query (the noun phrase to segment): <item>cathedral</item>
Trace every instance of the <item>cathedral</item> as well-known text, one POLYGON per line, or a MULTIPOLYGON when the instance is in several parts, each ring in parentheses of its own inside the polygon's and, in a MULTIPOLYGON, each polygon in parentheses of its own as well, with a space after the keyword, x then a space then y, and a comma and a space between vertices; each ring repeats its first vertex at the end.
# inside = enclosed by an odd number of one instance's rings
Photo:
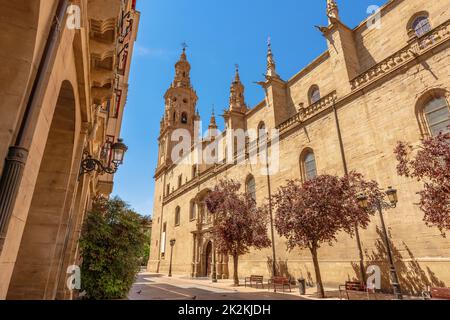
MULTIPOLYGON (((185 48, 175 66, 175 78, 164 96, 165 106, 160 128, 158 162, 154 178, 155 184, 151 250, 148 272, 167 273, 170 266, 173 273, 198 278, 211 276, 213 263, 219 279, 228 278, 233 270, 228 256, 216 253, 211 233, 212 220, 204 204, 205 197, 221 179, 234 179, 242 184, 241 190, 252 194, 260 205, 289 179, 306 180, 321 174, 342 176, 351 171, 361 172, 367 179, 376 180, 384 189, 391 185, 398 190, 398 206, 384 213, 400 283, 404 291, 417 292, 428 285, 445 286, 450 285, 450 240, 442 237, 437 228, 426 227, 417 204, 421 183, 397 175, 394 148, 399 140, 417 145, 425 137, 437 134, 450 126, 450 9, 446 1, 404 0, 390 0, 373 15, 352 29, 341 20, 338 5, 335 0, 326 0, 327 25, 319 28, 318 37, 323 37, 328 49, 289 79, 283 79, 277 72, 274 54, 269 43, 265 80, 260 83, 265 98, 257 105, 250 106, 245 103, 245 88, 240 79, 238 68, 231 84, 229 106, 224 114, 225 128, 219 133, 214 113, 211 117, 207 134, 198 140, 200 114, 196 111, 197 95, 190 78, 191 67, 185 48), (267 147, 270 161, 251 161, 249 154, 259 152, 259 135, 247 135, 243 146, 228 137, 231 132, 277 132, 268 137, 267 147), (179 148, 179 138, 183 133, 190 136, 188 147, 179 148), (205 153, 209 153, 215 161, 202 161, 205 153)), ((380 218, 374 215, 369 228, 360 231, 358 240, 341 233, 333 246, 324 245, 318 252, 324 286, 333 287, 359 277, 360 245, 365 266, 378 265, 382 271, 382 287, 389 288, 389 265, 380 230, 380 218)), ((239 273, 241 277, 257 274, 271 277, 273 260, 279 273, 296 279, 303 276, 311 286, 315 280, 313 263, 308 250, 287 250, 285 240, 274 232, 272 247, 259 251, 255 250, 239 258, 239 273)))

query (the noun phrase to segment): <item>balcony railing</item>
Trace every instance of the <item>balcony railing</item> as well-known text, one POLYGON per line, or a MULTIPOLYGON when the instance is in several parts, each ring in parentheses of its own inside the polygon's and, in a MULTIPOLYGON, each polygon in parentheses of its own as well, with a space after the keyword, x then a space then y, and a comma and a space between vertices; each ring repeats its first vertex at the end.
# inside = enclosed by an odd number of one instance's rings
POLYGON ((447 21, 420 37, 409 42, 407 46, 395 53, 369 69, 351 81, 351 86, 352 90, 355 90, 365 86, 379 79, 393 71, 400 68, 416 58, 418 56, 424 53, 446 41, 450 38, 450 20, 447 21))
POLYGON ((278 127, 280 134, 301 123, 316 115, 322 111, 332 106, 337 96, 335 90, 329 94, 325 96, 317 102, 306 107, 302 107, 297 114, 287 120, 279 125, 278 127))

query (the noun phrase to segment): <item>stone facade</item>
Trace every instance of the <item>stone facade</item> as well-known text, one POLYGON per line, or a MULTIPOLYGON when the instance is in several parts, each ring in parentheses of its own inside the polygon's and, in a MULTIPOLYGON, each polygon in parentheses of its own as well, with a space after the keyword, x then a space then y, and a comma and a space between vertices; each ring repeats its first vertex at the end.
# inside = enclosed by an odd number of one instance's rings
MULTIPOLYGON (((240 164, 219 163, 212 165, 177 164, 169 159, 173 146, 168 143, 172 131, 179 127, 179 110, 185 107, 188 119, 184 125, 195 132, 195 94, 190 84, 170 87, 168 93, 189 99, 184 107, 166 103, 166 113, 161 123, 159 162, 155 177, 154 210, 151 255, 148 265, 148 271, 166 273, 169 267, 170 248, 169 239, 177 239, 173 251, 173 272, 198 277, 209 275, 212 256, 211 225, 203 201, 205 195, 221 178, 235 179, 245 184, 249 177, 255 178, 257 203, 262 203, 269 194, 269 181, 272 192, 285 183, 286 179, 305 178, 307 169, 304 163, 304 156, 313 152, 317 173, 342 175, 347 171, 355 170, 376 181, 383 187, 392 186, 398 188, 399 202, 397 208, 387 211, 385 217, 392 241, 395 260, 403 290, 417 293, 429 284, 450 286, 450 241, 442 237, 437 229, 427 227, 422 220, 423 214, 416 205, 421 184, 396 175, 396 162, 393 150, 398 140, 404 140, 416 144, 431 131, 423 108, 436 97, 448 107, 441 110, 448 118, 450 97, 450 8, 445 1, 405 0, 390 0, 380 10, 381 28, 373 27, 373 16, 352 30, 339 19, 339 11, 335 1, 328 1, 329 26, 319 28, 329 49, 286 82, 278 76, 272 52, 269 46, 266 80, 261 83, 266 99, 251 109, 244 102, 244 88, 237 74, 231 88, 230 109, 225 113, 226 131, 241 128, 245 130, 263 127, 269 130, 276 128, 280 132, 279 155, 279 170, 267 179, 264 164, 251 164, 247 158, 240 164), (416 18, 428 18, 430 30, 419 30, 416 18)), ((325 245, 318 251, 323 280, 326 286, 336 286, 346 280, 359 278, 359 254, 356 240, 342 233, 333 247, 325 245)), ((314 269, 309 251, 296 249, 290 252, 286 250, 285 240, 275 234, 276 263, 280 273, 294 277, 304 276, 310 283, 314 281, 314 269)), ((389 288, 387 254, 381 238, 379 217, 375 216, 367 230, 359 230, 366 265, 377 264, 382 268, 382 287, 389 288)), ((239 259, 239 275, 261 274, 268 278, 271 272, 272 248, 260 251, 253 251, 239 259)), ((216 259, 218 277, 229 277, 232 266, 225 255, 216 259)), ((219 148, 223 151, 228 147, 223 135, 217 137, 219 148)), ((196 152, 194 147, 185 157, 192 158, 196 152)), ((186 56, 184 52, 181 61, 186 65, 186 56)), ((216 128, 212 117, 210 128, 216 128)), ((205 147, 209 142, 197 142, 205 147)))
MULTIPOLYGON (((94 173, 80 176, 80 163, 87 153, 108 165, 110 161, 110 147, 120 136, 120 130, 127 93, 131 57, 137 33, 140 14, 135 10, 136 0, 77 0, 73 1, 55 0, 29 0, 7 1, 2 0, 0 18, 1 34, 0 63, 2 67, 0 73, 0 158, 6 159, 9 147, 19 145, 29 153, 23 169, 23 176, 18 182, 17 198, 11 205, 12 214, 7 222, 6 235, 0 254, 0 299, 70 299, 75 294, 66 288, 67 266, 79 264, 78 240, 85 213, 90 207, 92 199, 98 195, 108 196, 112 192, 113 176, 94 173)), ((5 176, 5 163, 1 160, 0 168, 5 176)))

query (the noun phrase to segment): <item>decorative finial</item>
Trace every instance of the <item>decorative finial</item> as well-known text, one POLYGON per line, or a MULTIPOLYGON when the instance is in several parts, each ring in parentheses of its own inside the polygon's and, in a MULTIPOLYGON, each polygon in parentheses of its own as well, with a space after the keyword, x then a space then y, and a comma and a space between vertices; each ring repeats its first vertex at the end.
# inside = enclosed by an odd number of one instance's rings
POLYGON ((336 0, 327 0, 327 15, 331 24, 333 21, 331 20, 335 19, 339 20, 339 11, 338 6, 336 2, 336 0))
POLYGON ((186 53, 186 48, 188 48, 188 44, 187 46, 186 42, 184 42, 181 44, 182 48, 182 53, 180 59, 181 61, 185 61, 187 60, 186 53))
POLYGON ((237 64, 235 64, 235 81, 234 81, 235 83, 240 82, 239 67, 239 65, 237 64))
POLYGON ((268 45, 267 62, 267 71, 266 76, 268 77, 272 77, 279 78, 279 76, 276 72, 276 66, 274 58, 272 53, 271 46, 271 39, 269 35, 268 41, 268 45))
POLYGON ((213 103, 212 108, 212 114, 210 120, 209 129, 216 129, 217 127, 215 116, 215 107, 213 103))

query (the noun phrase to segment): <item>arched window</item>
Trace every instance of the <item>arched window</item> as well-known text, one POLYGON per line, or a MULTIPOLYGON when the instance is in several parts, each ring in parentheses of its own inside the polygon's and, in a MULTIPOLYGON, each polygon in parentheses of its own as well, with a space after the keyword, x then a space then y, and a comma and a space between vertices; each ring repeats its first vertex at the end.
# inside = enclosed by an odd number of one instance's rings
POLYGON ((175 211, 175 226, 179 226, 180 225, 181 213, 180 215, 181 211, 181 210, 179 206, 178 206, 175 211))
POLYGON ((440 132, 445 133, 450 132, 449 125, 450 127, 450 112, 449 105, 447 101, 444 97, 435 97, 426 104, 423 109, 423 113, 425 117, 431 135, 435 136, 439 134, 440 132))
POLYGON ((191 221, 196 219, 196 204, 195 200, 192 200, 190 204, 190 219, 191 221))
POLYGON ((266 127, 264 122, 260 122, 259 126, 258 124, 257 135, 257 151, 258 153, 263 149, 261 148, 266 148, 265 143, 266 145, 266 135, 267 137, 266 127))
POLYGON ((431 24, 430 26, 429 18, 425 15, 420 15, 414 19, 411 25, 411 29, 414 31, 416 36, 420 37, 427 33, 427 32, 431 31, 431 24))
POLYGON ((187 124, 188 122, 188 118, 187 113, 183 112, 181 117, 181 121, 183 124, 187 124))
POLYGON ((309 91, 309 98, 310 104, 313 104, 319 101, 321 98, 320 90, 318 86, 315 85, 311 87, 309 91))
POLYGON ((256 186, 254 177, 251 175, 250 174, 247 178, 246 183, 246 191, 247 195, 251 196, 253 200, 257 201, 256 200, 256 186))
POLYGON ((197 165, 193 165, 192 168, 192 179, 194 179, 197 175, 197 165))
POLYGON ((317 176, 317 172, 315 156, 313 151, 309 149, 306 149, 302 154, 301 159, 301 163, 300 165, 303 178, 304 182, 312 179, 316 177, 317 176))
POLYGON ((173 120, 175 123, 176 119, 176 112, 174 112, 173 115, 173 120))

